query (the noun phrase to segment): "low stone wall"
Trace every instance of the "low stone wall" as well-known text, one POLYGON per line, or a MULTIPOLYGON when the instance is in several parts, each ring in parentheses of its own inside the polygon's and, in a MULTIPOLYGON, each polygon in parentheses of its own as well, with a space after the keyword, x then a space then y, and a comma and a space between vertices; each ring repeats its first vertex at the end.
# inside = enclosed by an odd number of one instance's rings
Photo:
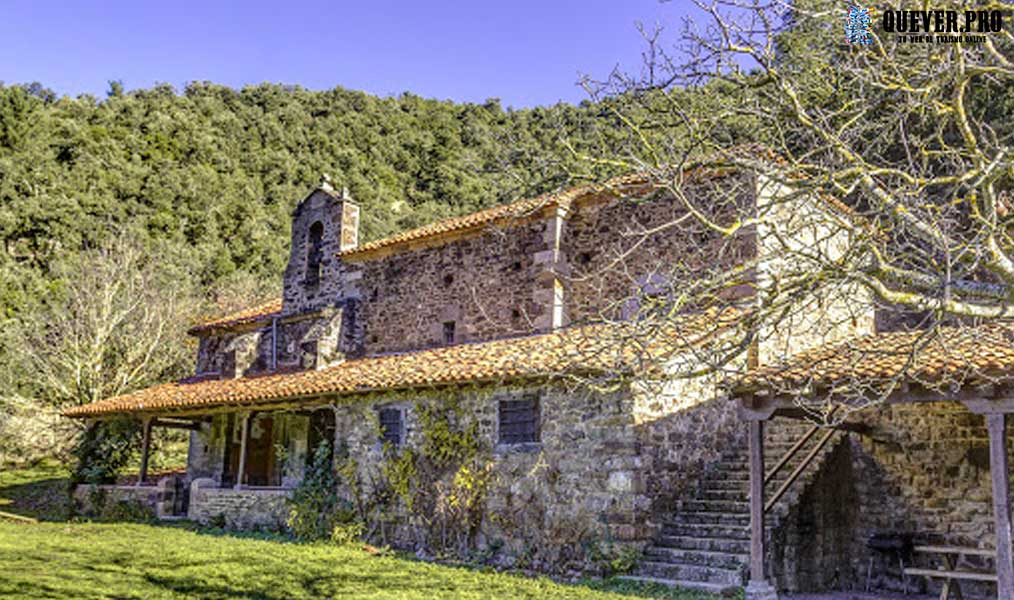
POLYGON ((292 491, 288 489, 244 489, 222 488, 211 478, 201 478, 192 482, 190 490, 189 518, 205 525, 219 523, 231 529, 256 529, 276 531, 285 529, 288 515, 287 499, 292 491))
POLYGON ((119 503, 135 503, 150 510, 152 515, 159 518, 171 515, 174 496, 174 482, 172 478, 164 478, 155 485, 130 486, 114 485, 78 485, 73 494, 78 510, 86 514, 100 514, 109 509, 112 504, 119 503))

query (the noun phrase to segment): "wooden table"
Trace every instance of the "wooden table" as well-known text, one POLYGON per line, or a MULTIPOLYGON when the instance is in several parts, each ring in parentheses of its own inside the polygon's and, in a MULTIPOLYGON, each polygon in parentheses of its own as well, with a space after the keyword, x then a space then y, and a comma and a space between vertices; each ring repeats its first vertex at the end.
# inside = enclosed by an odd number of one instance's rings
POLYGON ((961 580, 997 583, 997 577, 996 573, 964 570, 958 570, 957 565, 962 556, 981 556, 995 559, 996 553, 994 549, 969 547, 924 545, 914 547, 913 551, 917 553, 935 555, 943 558, 943 567, 936 569, 904 568, 904 575, 917 575, 932 578, 945 579, 939 600, 947 600, 952 592, 958 600, 962 598, 960 587, 961 580))

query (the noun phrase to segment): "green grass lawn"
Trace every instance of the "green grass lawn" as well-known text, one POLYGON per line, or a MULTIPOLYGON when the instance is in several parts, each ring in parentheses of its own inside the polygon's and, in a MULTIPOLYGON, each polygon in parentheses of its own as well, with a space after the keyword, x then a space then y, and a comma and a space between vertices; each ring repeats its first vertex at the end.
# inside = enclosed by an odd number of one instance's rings
POLYGON ((369 554, 358 547, 295 543, 280 539, 265 539, 178 526, 142 524, 56 521, 63 506, 51 493, 67 488, 63 472, 51 465, 28 472, 5 474, 0 480, 0 511, 51 520, 34 524, 0 519, 0 598, 53 599, 181 598, 286 600, 307 598, 384 598, 460 599, 499 598, 566 599, 695 598, 697 594, 657 587, 644 587, 616 581, 595 582, 584 585, 566 585, 543 578, 533 578, 432 564, 396 557, 369 554))

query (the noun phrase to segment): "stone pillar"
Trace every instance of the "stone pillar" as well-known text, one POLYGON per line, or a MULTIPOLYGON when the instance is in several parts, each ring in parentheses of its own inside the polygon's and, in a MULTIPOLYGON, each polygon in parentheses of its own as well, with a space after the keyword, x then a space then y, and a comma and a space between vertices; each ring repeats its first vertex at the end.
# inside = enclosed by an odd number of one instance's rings
POLYGON ((541 311, 535 318, 535 329, 542 331, 551 331, 568 325, 564 299, 564 289, 560 278, 567 274, 568 264, 561 247, 567 215, 567 210, 561 207, 556 207, 553 213, 546 221, 546 230, 543 238, 546 249, 535 253, 534 262, 539 271, 536 276, 535 288, 533 292, 533 302, 540 307, 541 311))
POLYGON ((143 432, 141 462, 138 479, 135 486, 142 486, 147 476, 150 451, 152 426, 152 417, 145 417, 143 420, 143 432))
POLYGON ((747 600, 777 600, 777 593, 773 586, 765 579, 764 570, 764 496, 763 492, 764 482, 763 433, 763 420, 752 419, 748 423, 749 456, 750 510, 750 578, 745 591, 747 600))
POLYGON ((1009 498, 1009 473, 1006 432, 1006 414, 1000 413, 987 414, 987 421, 990 443, 990 466, 996 539, 997 597, 1002 600, 1014 600, 1014 564, 1012 564, 1012 543, 1011 510, 1009 498))

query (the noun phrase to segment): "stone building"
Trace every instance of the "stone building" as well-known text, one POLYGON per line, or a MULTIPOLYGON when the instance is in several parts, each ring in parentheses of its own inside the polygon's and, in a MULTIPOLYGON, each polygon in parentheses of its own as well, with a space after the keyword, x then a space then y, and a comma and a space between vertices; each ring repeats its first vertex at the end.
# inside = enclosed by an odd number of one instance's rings
MULTIPOLYGON (((192 429, 186 477, 151 491, 143 463, 140 489, 119 490, 168 514, 238 527, 284 528, 290 512, 286 500, 322 451, 337 474, 350 519, 363 525, 372 539, 426 553, 472 554, 510 565, 559 572, 585 571, 640 556, 634 576, 667 580, 714 591, 744 584, 748 562, 747 429, 740 417, 741 399, 724 393, 715 374, 667 379, 666 372, 700 360, 700 350, 728 343, 759 300, 747 290, 728 299, 724 307, 689 311, 665 328, 647 328, 636 318, 640 304, 679 284, 659 264, 686 264, 687 252, 721 251, 731 268, 752 260, 756 290, 788 266, 763 223, 729 244, 695 230, 657 228, 685 214, 683 204, 642 176, 627 176, 449 219, 369 243, 359 243, 360 210, 348 193, 322 182, 293 211, 291 252, 279 300, 194 326, 199 347, 194 376, 70 410, 65 415, 81 419, 139 418, 145 423, 145 455, 153 426, 192 429), (660 371, 630 378, 647 347, 660 371), (622 268, 609 268, 622 255, 622 268)), ((810 428, 803 422, 780 422, 766 429, 769 448, 799 448, 813 460, 791 460, 775 482, 803 464, 768 518, 769 570, 781 588, 803 590, 862 585, 871 553, 857 540, 878 525, 849 513, 829 513, 820 483, 889 458, 856 432, 796 443, 810 428), (801 541, 814 525, 825 532, 811 553, 801 541)), ((874 311, 863 295, 825 297, 816 289, 807 301, 821 304, 762 334, 742 359, 762 366, 874 331, 874 311)), ((687 173, 688 193, 701 197, 735 190, 740 202, 788 221, 804 221, 797 244, 845 244, 827 223, 843 218, 839 208, 808 199, 779 204, 786 190, 762 176, 731 170, 687 173)), ((957 420, 973 446, 980 437, 975 415, 945 413, 939 426, 928 416, 908 415, 931 429, 957 420)), ((877 583, 898 587, 898 574, 880 560, 877 583)), ((980 484, 974 468, 957 464, 970 486, 980 484)), ((896 482, 879 491, 850 487, 856 495, 892 493, 896 482)), ((906 501, 927 500, 918 491, 900 491, 906 501)))

